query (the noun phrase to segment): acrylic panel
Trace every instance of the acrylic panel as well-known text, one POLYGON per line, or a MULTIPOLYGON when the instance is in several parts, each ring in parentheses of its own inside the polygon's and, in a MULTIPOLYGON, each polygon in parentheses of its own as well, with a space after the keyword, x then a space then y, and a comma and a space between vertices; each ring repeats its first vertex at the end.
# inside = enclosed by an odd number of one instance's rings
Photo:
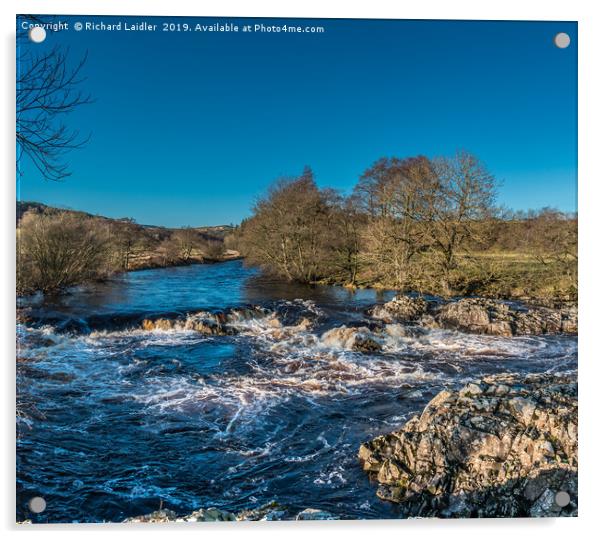
POLYGON ((17 207, 16 520, 31 523, 374 519, 577 516, 577 22, 230 18, 60 15, 17 16, 16 144, 17 207))

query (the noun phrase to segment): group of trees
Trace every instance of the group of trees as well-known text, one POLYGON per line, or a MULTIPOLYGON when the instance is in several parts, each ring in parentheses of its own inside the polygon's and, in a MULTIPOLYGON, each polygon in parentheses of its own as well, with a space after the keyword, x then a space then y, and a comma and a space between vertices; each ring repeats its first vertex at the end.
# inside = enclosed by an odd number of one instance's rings
POLYGON ((110 260, 110 232, 108 226, 96 226, 89 220, 72 213, 42 214, 28 213, 23 216, 18 230, 17 277, 17 289, 23 292, 37 290, 47 291, 65 288, 86 281, 101 278, 108 275, 111 267, 110 260))
POLYGON ((191 262, 201 260, 208 261, 219 260, 223 255, 225 250, 224 243, 222 238, 216 238, 200 233, 196 230, 189 227, 175 230, 162 240, 157 249, 157 251, 162 259, 164 265, 171 265, 191 262))
POLYGON ((114 273, 144 268, 220 260, 225 252, 223 232, 212 233, 211 229, 195 229, 191 228, 171 229, 139 225, 130 219, 114 220, 82 213, 23 203, 23 212, 18 212, 17 235, 17 292, 22 295, 37 291, 55 292, 77 284, 104 279, 114 273))
POLYGON ((350 196, 344 196, 330 189, 319 189, 311 170, 307 167, 299 177, 279 180, 253 208, 253 216, 242 223, 235 235, 237 248, 249 262, 286 279, 309 283, 326 282, 354 285, 380 286, 448 295, 460 293, 489 293, 511 296, 522 284, 516 280, 529 281, 527 288, 542 287, 534 279, 556 280, 554 294, 571 294, 576 288, 576 218, 549 209, 522 215, 503 212, 495 206, 496 180, 476 156, 460 151, 455 156, 432 159, 422 156, 406 158, 381 158, 363 173, 350 196), (511 263, 510 252, 515 255, 511 263))
POLYGON ((502 297, 525 296, 576 298, 577 289, 577 217, 548 208, 527 212, 511 212, 495 206, 496 181, 479 159, 462 151, 453 156, 433 159, 421 157, 379 159, 361 175, 351 195, 345 196, 332 189, 318 187, 311 169, 306 168, 299 177, 277 180, 253 209, 253 215, 228 235, 229 229, 170 229, 140 225, 129 219, 116 220, 20 202, 18 214, 18 292, 55 291, 86 281, 102 279, 113 272, 223 259, 227 248, 237 250, 251 264, 291 281, 383 287, 445 295, 476 294, 502 297))
MULTIPOLYGON (((463 151, 454 156, 431 159, 423 156, 379 159, 363 173, 350 197, 317 186, 312 171, 307 167, 299 177, 279 180, 255 206, 252 217, 244 221, 235 233, 225 239, 227 245, 240 251, 249 262, 287 279, 306 283, 321 282, 389 287, 450 295, 456 293, 577 295, 577 218, 548 208, 533 213, 504 212, 495 207, 496 180, 476 157, 463 151)), ((128 219, 111 222, 82 214, 37 211, 26 213, 19 225, 19 291, 55 290, 117 271, 223 257, 225 238, 208 236, 194 229, 173 230, 144 228, 128 219)), ((18 160, 26 154, 44 178, 59 181, 70 174, 64 154, 87 143, 76 130, 68 128, 64 120, 74 110, 93 101, 81 88, 86 57, 72 60, 64 48, 28 48, 26 33, 17 35, 22 45, 18 60, 16 133, 18 160)), ((40 23, 48 21, 28 15, 23 20, 40 23)))

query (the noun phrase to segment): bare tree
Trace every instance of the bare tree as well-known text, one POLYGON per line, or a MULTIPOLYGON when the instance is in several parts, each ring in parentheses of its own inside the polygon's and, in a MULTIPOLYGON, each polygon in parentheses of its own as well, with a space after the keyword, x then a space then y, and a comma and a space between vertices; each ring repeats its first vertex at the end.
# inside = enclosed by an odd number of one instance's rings
POLYGON ((331 226, 323 232, 328 235, 327 242, 332 251, 332 271, 342 274, 341 279, 347 284, 353 286, 357 284, 358 276, 361 266, 360 256, 362 247, 362 230, 366 220, 358 208, 356 197, 344 197, 333 191, 330 193, 331 219, 331 226))
POLYGON ((70 175, 67 164, 64 160, 65 153, 73 149, 80 148, 88 141, 88 137, 81 137, 78 131, 67 126, 64 121, 64 117, 82 105, 92 102, 91 96, 80 91, 80 86, 83 81, 82 71, 87 55, 74 65, 70 65, 68 50, 57 46, 49 49, 44 48, 41 52, 24 43, 19 47, 24 51, 19 55, 17 63, 16 108, 17 167, 19 172, 19 161, 23 155, 27 155, 45 178, 51 180, 60 180, 70 175))
POLYGON ((141 235, 139 231, 140 227, 136 224, 134 219, 128 218, 124 218, 112 223, 111 231, 114 255, 117 259, 117 266, 124 271, 129 271, 131 268, 131 262, 135 249, 141 242, 141 235))
POLYGON ((64 212, 46 213, 28 212, 22 218, 17 231, 18 249, 18 264, 17 287, 20 294, 38 290, 45 292, 55 292, 73 285, 102 278, 110 274, 112 270, 110 263, 110 236, 108 225, 102 225, 97 219, 85 217, 80 214, 64 212))
POLYGON ((371 217, 364 231, 365 257, 376 272, 376 276, 380 281, 402 289, 408 285, 412 273, 416 273, 417 269, 412 267, 412 263, 417 255, 425 248, 425 219, 429 203, 438 185, 429 160, 422 156, 404 159, 394 158, 383 158, 379 160, 363 174, 355 190, 355 196, 364 201, 363 207, 371 217))
POLYGON ((458 153, 452 158, 438 158, 433 161, 433 167, 438 183, 438 188, 427 202, 428 213, 425 217, 429 223, 430 237, 435 258, 434 262, 439 270, 443 292, 447 294, 451 293, 451 273, 457 266, 459 252, 466 247, 468 241, 479 241, 480 222, 491 217, 494 208, 496 180, 475 156, 463 151, 458 153))
POLYGON ((191 258, 194 248, 198 246, 199 240, 197 232, 193 229, 189 227, 184 227, 173 232, 170 239, 175 243, 180 259, 184 261, 188 261, 191 258))
POLYGON ((224 241, 217 239, 206 239, 200 243, 200 248, 205 259, 212 261, 216 261, 221 259, 224 255, 225 250, 225 246, 224 241))
POLYGON ((311 169, 307 168, 298 178, 278 180, 270 189, 266 197, 262 199, 255 205, 254 216, 241 225, 241 247, 249 262, 262 266, 267 270, 280 275, 289 280, 312 283, 324 275, 324 261, 328 247, 324 233, 328 228, 331 215, 326 195, 317 188, 311 169))
POLYGON ((171 237, 167 237, 160 242, 157 247, 156 251, 159 256, 160 262, 163 266, 169 266, 177 264, 181 261, 180 254, 181 254, 180 249, 176 242, 171 238, 171 237))

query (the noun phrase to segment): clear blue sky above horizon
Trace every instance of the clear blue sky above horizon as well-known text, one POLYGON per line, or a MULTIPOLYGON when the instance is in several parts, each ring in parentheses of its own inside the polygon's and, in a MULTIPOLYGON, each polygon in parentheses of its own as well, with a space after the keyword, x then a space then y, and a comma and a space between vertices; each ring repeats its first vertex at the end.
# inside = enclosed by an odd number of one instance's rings
POLYGON ((565 22, 407 21, 366 20, 122 17, 56 16, 60 21, 128 21, 210 23, 320 25, 326 29, 323 34, 85 31, 50 32, 44 44, 22 46, 41 49, 58 44, 68 47, 72 60, 88 53, 82 86, 96 100, 65 117, 67 125, 91 136, 87 145, 66 155, 72 175, 61 182, 46 182, 26 158, 17 190, 21 200, 36 201, 113 217, 133 217, 140 223, 173 226, 237 223, 249 214, 253 204, 277 177, 300 174, 305 164, 313 168, 318 184, 350 192, 362 172, 380 156, 447 155, 464 148, 478 155, 501 182, 497 202, 513 209, 549 207, 576 212, 577 174, 577 23, 565 22), (559 31, 569 33, 572 44, 566 49, 557 49, 552 40, 559 31))

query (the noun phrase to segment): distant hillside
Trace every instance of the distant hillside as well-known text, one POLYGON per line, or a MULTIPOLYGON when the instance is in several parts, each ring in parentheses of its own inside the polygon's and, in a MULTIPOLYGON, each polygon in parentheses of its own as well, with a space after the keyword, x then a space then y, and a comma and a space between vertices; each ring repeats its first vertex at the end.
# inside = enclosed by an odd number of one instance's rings
POLYGON ((30 221, 44 217, 59 217, 64 214, 108 228, 111 237, 112 255, 117 261, 116 270, 127 271, 147 268, 222 261, 239 257, 239 252, 227 248, 227 238, 233 231, 233 227, 228 225, 179 228, 171 228, 153 225, 139 224, 127 217, 115 219, 70 209, 57 208, 37 202, 18 201, 16 211, 17 227, 28 223, 25 217, 30 221))
MULTIPOLYGON (((47 205, 39 202, 27 201, 17 201, 16 206, 16 219, 18 224, 23 214, 30 210, 49 213, 60 212, 65 212, 88 217, 101 219, 112 222, 122 222, 135 223, 132 219, 127 217, 117 218, 112 218, 72 209, 68 208, 59 208, 47 205)), ((232 225, 216 225, 212 226, 188 227, 194 230, 211 235, 212 237, 223 238, 232 232, 234 228, 232 225)), ((180 230, 180 228, 166 227, 150 224, 136 224, 141 227, 149 229, 180 230)))

